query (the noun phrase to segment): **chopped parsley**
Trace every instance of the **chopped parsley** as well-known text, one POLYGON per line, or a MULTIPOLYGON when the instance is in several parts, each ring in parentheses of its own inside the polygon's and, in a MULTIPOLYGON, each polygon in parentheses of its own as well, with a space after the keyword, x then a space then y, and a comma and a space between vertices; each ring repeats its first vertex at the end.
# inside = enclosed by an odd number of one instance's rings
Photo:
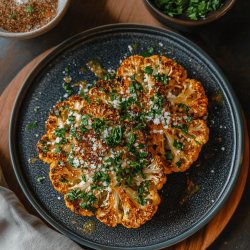
POLYGON ((221 6, 222 6, 223 2, 222 0, 190 0, 189 3, 187 10, 187 17, 192 20, 204 19, 207 15, 209 12, 218 10, 221 6))
POLYGON ((166 14, 172 17, 179 15, 181 15, 183 12, 183 0, 155 0, 155 2, 156 6, 166 14))
POLYGON ((49 150, 49 148, 47 144, 47 141, 41 140, 42 149, 41 147, 41 149, 44 154, 46 154, 49 150))
POLYGON ((182 103, 179 103, 178 106, 180 109, 180 111, 184 111, 186 114, 190 114, 189 113, 190 108, 186 105, 182 103))
POLYGON ((90 115, 85 115, 82 117, 81 124, 86 126, 87 124, 88 126, 88 121, 90 117, 90 115))
POLYGON ((173 145, 176 149, 181 150, 183 150, 183 143, 178 141, 175 139, 173 143, 173 145))
POLYGON ((95 133, 100 133, 105 127, 105 121, 102 119, 97 118, 93 118, 92 127, 94 129, 95 133))
POLYGON ((102 78, 107 81, 110 80, 115 79, 116 75, 116 73, 114 72, 112 72, 107 74, 102 78))
POLYGON ((138 197, 137 197, 139 204, 143 206, 146 205, 147 201, 146 196, 148 195, 149 191, 149 183, 150 182, 146 181, 144 182, 138 187, 137 191, 138 193, 138 197))
POLYGON ((68 179, 67 179, 63 177, 61 177, 60 180, 60 182, 64 183, 68 183, 68 179))
POLYGON ((112 88, 112 89, 109 95, 110 95, 111 102, 112 100, 113 102, 116 98, 117 91, 116 93, 115 89, 112 88))
POLYGON ((79 95, 85 100, 86 100, 88 104, 91 104, 91 100, 90 97, 83 92, 81 91, 79 95))
POLYGON ((81 178, 82 181, 86 182, 87 180, 86 175, 82 175, 81 178))
POLYGON ((122 142, 123 134, 123 128, 120 126, 114 128, 110 131, 109 135, 105 138, 105 142, 109 145, 107 146, 114 147, 118 145, 122 142))
POLYGON ((37 121, 32 121, 34 122, 30 122, 30 123, 26 125, 25 129, 27 130, 31 130, 35 129, 37 125, 37 121))
POLYGON ((144 73, 147 74, 152 75, 153 71, 153 68, 150 66, 146 66, 144 69, 144 73))
POLYGON ((67 83, 63 83, 63 87, 66 92, 68 95, 69 96, 70 96, 74 94, 74 89, 70 86, 71 85, 67 83))
POLYGON ((133 145, 134 144, 136 139, 136 135, 132 133, 131 132, 128 136, 128 144, 133 145))
POLYGON ((84 209, 91 211, 95 211, 95 207, 93 205, 96 201, 97 199, 94 194, 90 193, 85 193, 87 192, 82 191, 79 189, 74 189, 69 192, 68 192, 66 196, 69 201, 74 202, 78 200, 79 200, 79 206, 84 209))
POLYGON ((176 161, 176 165, 179 169, 180 168, 183 162, 181 158, 177 163, 176 161))
POLYGON ((172 161, 173 159, 173 155, 171 151, 169 151, 165 153, 165 155, 166 159, 172 161))
POLYGON ((101 182, 104 183, 102 182, 110 183, 110 176, 106 173, 102 171, 98 171, 100 172, 96 172, 92 179, 93 181, 93 182, 97 183, 101 182))
POLYGON ((66 66, 64 70, 65 74, 68 75, 69 73, 69 66, 66 66))
POLYGON ((82 124, 79 128, 79 131, 83 134, 88 132, 90 130, 88 129, 83 125, 82 124))
POLYGON ((44 182, 45 178, 44 176, 40 176, 37 178, 37 182, 42 183, 44 182))
POLYGON ((60 138, 64 138, 66 133, 66 129, 64 128, 58 128, 54 130, 54 134, 55 136, 60 138))
POLYGON ((185 121, 189 123, 192 122, 193 118, 191 116, 187 116, 185 119, 185 121))
POLYGON ((153 55, 154 51, 154 49, 155 48, 151 47, 149 49, 141 53, 142 56, 144 57, 148 57, 152 55, 153 55))
POLYGON ((164 84, 162 85, 167 85, 169 81, 169 79, 168 75, 164 74, 163 74, 157 73, 159 74, 155 74, 154 77, 155 81, 164 84))
POLYGON ((188 19, 195 20, 204 19, 210 12, 218 10, 223 4, 226 0, 155 0, 156 5, 163 13, 172 17, 180 16, 180 15, 184 16, 188 19))
POLYGON ((188 129, 187 125, 183 124, 178 124, 180 125, 172 125, 173 128, 177 128, 180 129, 186 136, 188 133, 188 129))
POLYGON ((57 145, 55 150, 55 154, 56 152, 57 154, 61 152, 62 150, 62 148, 61 147, 57 145))
POLYGON ((25 7, 27 8, 25 9, 27 13, 31 14, 34 13, 35 10, 33 6, 29 5, 25 7))

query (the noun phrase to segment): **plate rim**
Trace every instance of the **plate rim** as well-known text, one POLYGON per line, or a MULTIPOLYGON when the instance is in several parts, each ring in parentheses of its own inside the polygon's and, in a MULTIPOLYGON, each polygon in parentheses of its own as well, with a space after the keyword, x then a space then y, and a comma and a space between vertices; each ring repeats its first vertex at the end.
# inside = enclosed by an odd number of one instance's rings
POLYGON ((244 151, 244 138, 243 119, 239 102, 229 82, 223 72, 211 57, 197 45, 190 40, 183 36, 167 29, 154 26, 138 24, 125 23, 121 24, 112 24, 99 26, 79 33, 65 40, 57 46, 39 62, 34 67, 24 80, 23 84, 18 93, 14 103, 10 118, 9 135, 9 149, 12 166, 19 185, 27 199, 39 215, 53 227, 61 233, 67 236, 79 244, 97 249, 157 249, 171 246, 180 242, 191 236, 203 227, 217 214, 229 197, 236 183, 242 166, 244 151), (236 141, 237 146, 234 155, 239 157, 233 158, 234 164, 221 192, 217 201, 191 228, 175 237, 152 245, 147 246, 125 247, 109 246, 97 243, 83 238, 64 226, 53 217, 49 213, 37 200, 35 196, 26 183, 18 161, 17 150, 17 146, 15 142, 16 134, 16 126, 20 108, 27 93, 36 75, 54 59, 69 47, 77 44, 81 41, 91 38, 91 36, 99 36, 103 33, 109 34, 116 32, 138 32, 143 34, 147 34, 151 33, 160 35, 160 33, 173 39, 186 47, 199 54, 200 59, 206 63, 222 84, 220 86, 227 95, 228 102, 232 111, 236 141))

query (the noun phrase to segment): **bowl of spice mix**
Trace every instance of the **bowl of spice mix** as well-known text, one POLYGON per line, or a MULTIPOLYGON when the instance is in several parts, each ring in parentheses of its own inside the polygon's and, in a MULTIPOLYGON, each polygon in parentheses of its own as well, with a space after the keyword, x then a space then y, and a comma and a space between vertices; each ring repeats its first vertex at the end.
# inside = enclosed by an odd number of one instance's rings
POLYGON ((69 6, 71 0, 0 0, 0 36, 4 37, 24 39, 32 38, 40 35, 48 31, 54 27, 61 20, 69 6))
POLYGON ((225 15, 232 7, 236 0, 143 0, 146 6, 153 16, 161 22, 166 25, 180 30, 187 31, 193 30, 198 29, 196 28, 215 21, 225 15))

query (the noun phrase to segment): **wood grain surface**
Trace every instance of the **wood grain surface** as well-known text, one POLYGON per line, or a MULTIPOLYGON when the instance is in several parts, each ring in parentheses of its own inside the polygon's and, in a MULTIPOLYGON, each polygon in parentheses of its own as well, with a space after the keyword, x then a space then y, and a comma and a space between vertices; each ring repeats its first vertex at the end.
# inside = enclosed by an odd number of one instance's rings
MULTIPOLYGON (((16 180, 10 161, 8 142, 8 134, 10 114, 17 94, 25 79, 35 65, 51 51, 46 51, 24 67, 12 81, 4 91, 0 98, 0 162, 9 186, 18 196, 27 209, 33 214, 37 215, 36 211, 30 205, 23 194, 16 180)), ((225 227, 232 216, 238 205, 244 189, 248 172, 249 160, 249 145, 246 124, 245 125, 245 152, 241 172, 236 185, 229 199, 218 213, 207 225, 194 235, 174 246, 168 249, 187 250, 200 250, 205 249, 215 240, 225 227)), ((150 24, 159 26, 159 24, 153 17, 149 15, 141 0, 121 0, 118 5, 116 0, 103 1, 104 12, 99 12, 99 16, 94 16, 93 18, 94 22, 98 24, 105 19, 105 23, 110 23, 105 16, 109 11, 110 22, 132 22, 150 24), (140 10, 140 14, 138 16, 138 10, 140 10)))

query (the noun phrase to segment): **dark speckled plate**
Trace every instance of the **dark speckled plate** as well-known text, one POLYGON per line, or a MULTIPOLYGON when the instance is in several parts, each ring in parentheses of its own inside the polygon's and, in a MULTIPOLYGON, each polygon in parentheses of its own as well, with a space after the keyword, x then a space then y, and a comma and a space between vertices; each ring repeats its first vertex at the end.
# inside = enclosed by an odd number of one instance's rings
POLYGON ((113 25, 98 28, 82 33, 70 39, 59 46, 40 63, 31 73, 27 79, 18 97, 12 114, 10 132, 10 148, 12 161, 18 181, 28 199, 43 218, 55 228, 80 244, 98 249, 125 248, 133 249, 137 248, 150 249, 162 248, 176 243, 193 234, 203 226, 212 218, 227 199, 235 183, 240 169, 243 152, 243 137, 242 120, 238 103, 227 80, 209 56, 187 39, 174 33, 161 29, 151 27, 135 25, 113 25), (99 60, 107 69, 116 69, 121 59, 132 54, 141 53, 150 49, 153 48, 155 53, 162 53, 183 65, 189 71, 189 76, 200 80, 203 84, 209 99, 209 109, 208 124, 210 128, 210 140, 204 147, 197 163, 186 173, 174 174, 168 177, 168 181, 161 193, 162 201, 154 218, 138 229, 128 229, 121 226, 110 228, 99 222, 95 218, 83 217, 75 215, 66 208, 62 196, 53 189, 48 176, 49 166, 38 160, 34 160, 37 156, 36 149, 36 143, 45 131, 44 125, 50 109, 66 93, 62 86, 65 67, 68 67, 73 82, 85 79, 92 83, 95 78, 90 71, 83 70, 87 61, 91 59, 99 60), (199 187, 199 191, 188 197, 184 195, 188 178, 199 187), (89 233, 84 231, 84 224, 90 221, 96 225, 95 232, 89 233), (35 121, 37 122, 34 129, 27 129, 27 125, 35 121), (36 179, 40 177, 46 177, 41 183, 36 179), (36 113, 36 107, 40 107, 36 113))

